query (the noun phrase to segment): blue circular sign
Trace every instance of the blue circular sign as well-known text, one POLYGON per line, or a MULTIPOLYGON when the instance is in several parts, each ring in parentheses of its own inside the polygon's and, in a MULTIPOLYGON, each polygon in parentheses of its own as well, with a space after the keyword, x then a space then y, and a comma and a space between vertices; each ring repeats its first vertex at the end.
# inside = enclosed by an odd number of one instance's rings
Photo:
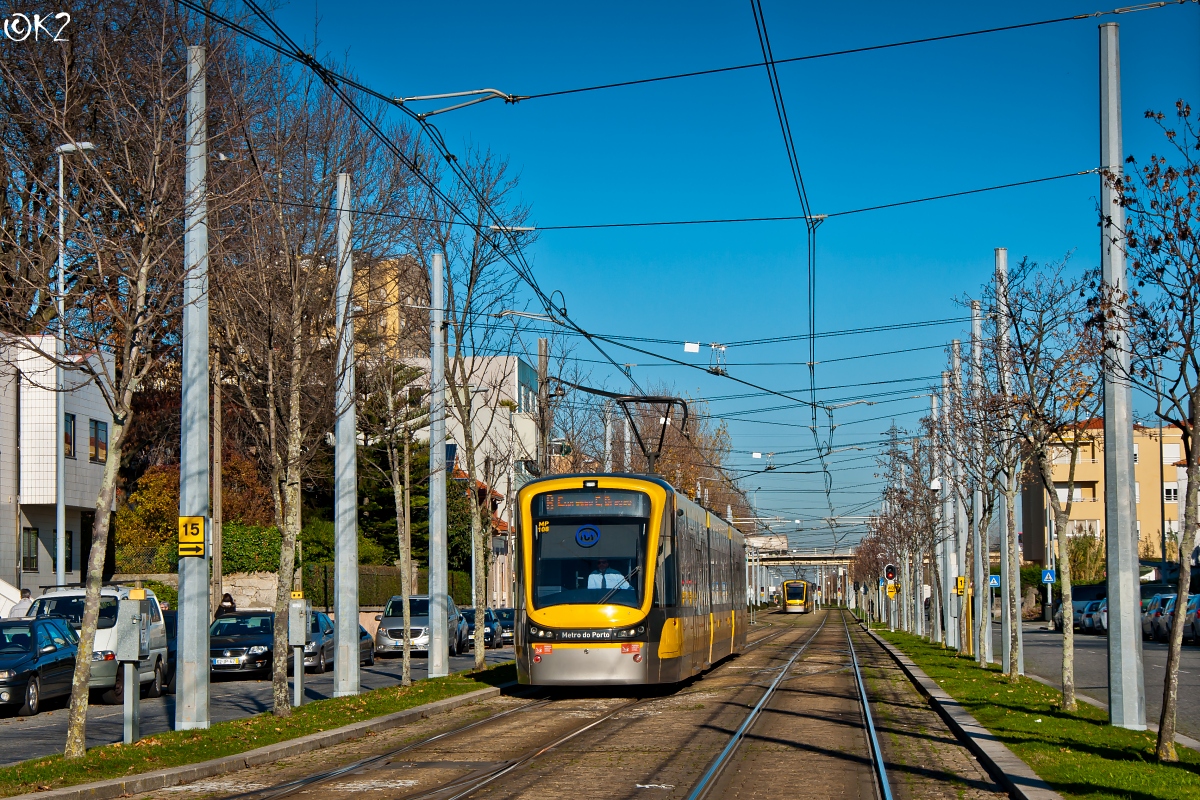
POLYGON ((578 545, 585 548, 590 548, 599 542, 601 533, 594 525, 583 525, 575 532, 575 539, 578 545))

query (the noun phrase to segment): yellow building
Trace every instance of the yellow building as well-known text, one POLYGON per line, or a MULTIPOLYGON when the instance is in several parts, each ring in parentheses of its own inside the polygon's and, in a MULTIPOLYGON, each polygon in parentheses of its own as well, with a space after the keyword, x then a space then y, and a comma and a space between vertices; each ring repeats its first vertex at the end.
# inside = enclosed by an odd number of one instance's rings
MULTIPOLYGON (((1184 483, 1181 479, 1182 439, 1178 429, 1170 427, 1156 428, 1134 425, 1135 495, 1140 556, 1152 558, 1161 558, 1164 523, 1168 532, 1178 532, 1180 502, 1184 483)), ((1068 535, 1090 534, 1103 537, 1105 532, 1103 420, 1094 418, 1083 425, 1076 439, 1078 453, 1068 535)), ((1049 500, 1040 481, 1031 479, 1022 491, 1022 544, 1024 561, 1045 563, 1050 509, 1049 500)), ((1056 490, 1062 503, 1066 501, 1071 457, 1067 448, 1060 448, 1053 467, 1056 490)))

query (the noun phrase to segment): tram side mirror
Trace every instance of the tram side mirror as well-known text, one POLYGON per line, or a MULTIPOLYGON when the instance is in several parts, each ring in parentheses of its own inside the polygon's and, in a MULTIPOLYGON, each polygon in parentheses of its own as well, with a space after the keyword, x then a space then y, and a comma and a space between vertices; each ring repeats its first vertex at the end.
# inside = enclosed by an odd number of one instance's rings
POLYGON ((680 508, 681 509, 677 509, 677 513, 676 511, 678 517, 683 517, 684 515, 684 510, 680 508))

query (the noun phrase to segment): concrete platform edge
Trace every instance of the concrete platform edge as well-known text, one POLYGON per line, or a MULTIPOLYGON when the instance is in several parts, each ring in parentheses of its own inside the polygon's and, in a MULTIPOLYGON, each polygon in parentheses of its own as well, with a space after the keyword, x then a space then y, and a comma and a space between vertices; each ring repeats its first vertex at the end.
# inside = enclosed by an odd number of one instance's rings
POLYGON ((903 653, 871 631, 867 631, 892 657, 921 693, 927 697, 955 734, 964 742, 985 768, 1014 799, 1021 800, 1063 800, 1060 796, 1024 762, 985 728, 964 708, 929 677, 903 653))
POLYGON ((161 789, 233 772, 246 768, 329 747, 376 732, 385 730, 499 695, 500 687, 489 687, 380 717, 231 755, 203 762, 109 780, 14 796, 10 800, 105 800, 161 789))

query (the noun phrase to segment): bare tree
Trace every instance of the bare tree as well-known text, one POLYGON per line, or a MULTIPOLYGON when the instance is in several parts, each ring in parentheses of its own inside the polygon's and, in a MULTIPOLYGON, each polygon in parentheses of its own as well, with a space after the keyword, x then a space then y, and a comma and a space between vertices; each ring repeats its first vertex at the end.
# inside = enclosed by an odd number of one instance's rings
MULTIPOLYGON (((397 246, 402 231, 391 215, 407 215, 410 205, 408 173, 374 146, 369 131, 308 73, 297 75, 278 59, 257 61, 232 78, 240 101, 235 140, 242 155, 236 164, 251 175, 226 223, 239 234, 225 241, 220 255, 221 275, 212 281, 213 341, 237 403, 249 418, 259 457, 270 480, 277 524, 282 535, 273 650, 273 712, 280 717, 291 713, 287 682, 287 604, 297 576, 297 542, 302 523, 302 482, 311 472, 336 415, 332 393, 337 379, 333 345, 338 339, 334 287, 337 265, 335 176, 346 171, 361 188, 354 202, 383 214, 354 214, 353 247, 359 275, 397 246)), ((389 129, 395 140, 408 141, 403 129, 389 129)))
MULTIPOLYGON (((1197 502, 1200 491, 1200 451, 1194 438, 1200 421, 1200 249, 1197 238, 1200 221, 1200 128, 1192 118, 1190 106, 1181 100, 1175 104, 1176 125, 1171 126, 1161 112, 1146 112, 1146 116, 1161 128, 1168 142, 1168 155, 1152 155, 1145 166, 1124 176, 1106 175, 1119 190, 1118 201, 1130 211, 1126 231, 1111 230, 1110 216, 1105 212, 1106 232, 1132 256, 1132 274, 1137 286, 1128 297, 1132 372, 1130 380, 1156 397, 1155 415, 1181 432, 1187 475, 1184 509, 1176 540, 1179 563, 1176 607, 1170 638, 1156 751, 1159 761, 1174 762, 1179 662, 1190 587, 1192 553, 1200 543, 1197 502)), ((1109 315, 1113 298, 1101 296, 1096 311, 1109 315)), ((1126 163, 1137 164, 1131 155, 1126 163)))
MULTIPOLYGON (((6 41, 0 47, 0 76, 7 90, 3 140, 7 202, 0 234, 0 267, 8 294, 3 313, 9 343, 80 374, 97 386, 114 418, 84 576, 86 589, 79 652, 93 651, 110 518, 126 434, 135 411, 135 397, 157 368, 174 353, 181 302, 185 129, 187 21, 168 5, 112 2, 105 5, 63 48, 31 48, 6 41), (57 319, 47 289, 54 266, 53 182, 49 171, 53 144, 94 142, 96 150, 72 154, 64 183, 72 187, 64 319, 57 319), (46 329, 62 325, 67 351, 59 353, 46 329)), ((71 758, 84 755, 91 659, 79 658, 74 669, 65 754, 71 758)))
MULTIPOLYGON (((450 413, 460 426, 462 439, 459 463, 466 476, 470 512, 476 613, 482 615, 486 606, 486 572, 491 551, 492 515, 488 507, 492 480, 501 466, 488 454, 507 449, 508 429, 497 423, 508 418, 499 410, 516 365, 514 354, 515 330, 498 316, 513 305, 518 276, 506 263, 529 238, 517 245, 512 238, 491 232, 491 214, 498 214, 507 227, 523 227, 530 210, 516 201, 517 178, 506 162, 489 152, 472 150, 463 159, 463 168, 471 184, 456 183, 447 195, 460 211, 469 217, 466 225, 437 222, 415 226, 410 245, 419 263, 430 265, 433 252, 444 255, 447 269, 445 318, 450 336, 446 352, 446 378, 450 413)), ((441 199, 426 193, 423 220, 452 220, 456 215, 441 199)), ((484 668, 484 627, 481 615, 475 630, 475 667, 484 668)))
POLYGON ((1074 671, 1073 612, 1068 544, 1070 512, 1074 501, 1075 474, 1081 447, 1090 445, 1093 435, 1089 426, 1098 410, 1099 361, 1101 346, 1096 329, 1089 325, 1088 301, 1085 297, 1086 277, 1070 273, 1066 261, 1043 268, 1024 258, 1010 277, 1006 323, 1013 336, 1012 358, 1013 384, 1009 398, 1023 422, 1020 428, 1033 470, 1049 497, 1057 536, 1057 564, 1062 593, 1063 641, 1062 681, 1064 710, 1076 709, 1074 671), (1062 484, 1054 481, 1054 463, 1068 463, 1068 477, 1062 484))

